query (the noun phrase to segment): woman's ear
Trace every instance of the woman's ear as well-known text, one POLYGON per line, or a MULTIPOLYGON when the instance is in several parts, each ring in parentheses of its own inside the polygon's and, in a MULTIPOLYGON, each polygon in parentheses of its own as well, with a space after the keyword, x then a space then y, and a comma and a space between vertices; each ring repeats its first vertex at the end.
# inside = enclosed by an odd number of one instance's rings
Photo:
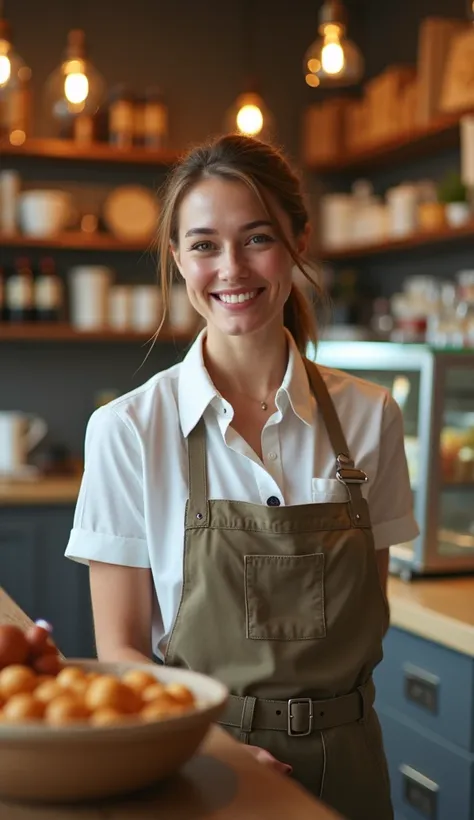
POLYGON ((170 251, 173 258, 175 264, 181 276, 183 276, 180 260, 180 256, 178 247, 172 242, 170 242, 170 251))
POLYGON ((302 232, 298 237, 297 242, 297 251, 300 256, 304 256, 308 248, 309 244, 310 232, 310 227, 308 222, 302 232))

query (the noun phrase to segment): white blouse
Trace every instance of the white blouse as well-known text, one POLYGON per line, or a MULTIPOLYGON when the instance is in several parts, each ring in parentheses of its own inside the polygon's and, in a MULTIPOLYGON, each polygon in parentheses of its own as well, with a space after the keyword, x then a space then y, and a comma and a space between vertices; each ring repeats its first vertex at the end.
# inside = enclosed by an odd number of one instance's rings
MULTIPOLYGON (((85 468, 66 556, 83 563, 92 560, 151 569, 156 592, 153 622, 153 649, 158 656, 166 643, 176 617, 182 586, 185 505, 188 494, 186 437, 203 416, 207 434, 208 489, 210 498, 236 500, 264 504, 274 495, 285 505, 346 500, 345 488, 335 479, 335 458, 306 375, 304 364, 292 338, 288 333, 290 353, 286 374, 276 396, 276 411, 268 420, 262 432, 263 462, 232 427, 233 407, 218 394, 204 365, 202 349, 204 330, 181 363, 156 374, 146 383, 95 411, 88 424, 85 442, 85 468)), ((336 370, 319 367, 334 402, 355 465, 366 472, 370 480, 362 489, 368 500, 377 550, 414 539, 419 533, 413 514, 411 492, 403 442, 402 412, 386 389, 336 370)))

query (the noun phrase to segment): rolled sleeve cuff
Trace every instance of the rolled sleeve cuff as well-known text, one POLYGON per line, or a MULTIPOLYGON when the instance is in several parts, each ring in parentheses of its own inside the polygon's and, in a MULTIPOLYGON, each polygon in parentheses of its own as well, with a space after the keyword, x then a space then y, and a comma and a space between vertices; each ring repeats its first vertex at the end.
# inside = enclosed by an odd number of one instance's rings
POLYGON ((144 539, 129 538, 99 533, 73 527, 70 534, 70 538, 64 556, 80 563, 87 564, 91 561, 95 561, 141 568, 150 568, 150 564, 147 543, 144 539))
POLYGON ((400 518, 396 519, 390 521, 372 525, 375 549, 386 549, 390 547, 408 542, 416 538, 419 534, 419 529, 412 512, 400 518))

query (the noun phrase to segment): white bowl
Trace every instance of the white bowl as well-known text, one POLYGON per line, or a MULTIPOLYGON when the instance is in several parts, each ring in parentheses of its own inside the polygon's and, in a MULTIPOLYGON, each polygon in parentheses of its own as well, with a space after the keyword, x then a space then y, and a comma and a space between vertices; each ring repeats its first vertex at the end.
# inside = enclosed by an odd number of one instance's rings
POLYGON ((64 231, 71 217, 72 199, 66 191, 43 189, 23 191, 19 198, 19 213, 21 229, 26 236, 41 238, 53 236, 64 231))
POLYGON ((228 695, 226 687, 213 679, 191 671, 155 665, 127 663, 102 663, 97 661, 69 659, 65 666, 79 666, 88 671, 120 675, 130 669, 143 669, 165 684, 175 682, 184 684, 192 691, 197 701, 197 708, 183 715, 151 723, 134 722, 110 727, 96 727, 85 724, 70 725, 66 727, 51 727, 40 723, 0 724, 0 798, 33 802, 61 802, 115 796, 148 786, 174 773, 194 754, 210 728, 224 708, 228 695))

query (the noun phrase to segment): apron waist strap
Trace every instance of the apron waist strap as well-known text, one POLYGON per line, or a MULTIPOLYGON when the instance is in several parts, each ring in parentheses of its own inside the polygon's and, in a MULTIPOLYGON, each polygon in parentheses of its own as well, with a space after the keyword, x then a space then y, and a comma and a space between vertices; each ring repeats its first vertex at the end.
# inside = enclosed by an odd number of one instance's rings
POLYGON ((265 730, 284 731, 291 736, 306 736, 316 732, 363 720, 373 705, 375 694, 374 684, 371 677, 367 682, 349 694, 333 698, 318 700, 302 697, 285 700, 277 700, 230 695, 223 717, 218 721, 224 726, 238 728, 247 733, 254 730, 265 730))

